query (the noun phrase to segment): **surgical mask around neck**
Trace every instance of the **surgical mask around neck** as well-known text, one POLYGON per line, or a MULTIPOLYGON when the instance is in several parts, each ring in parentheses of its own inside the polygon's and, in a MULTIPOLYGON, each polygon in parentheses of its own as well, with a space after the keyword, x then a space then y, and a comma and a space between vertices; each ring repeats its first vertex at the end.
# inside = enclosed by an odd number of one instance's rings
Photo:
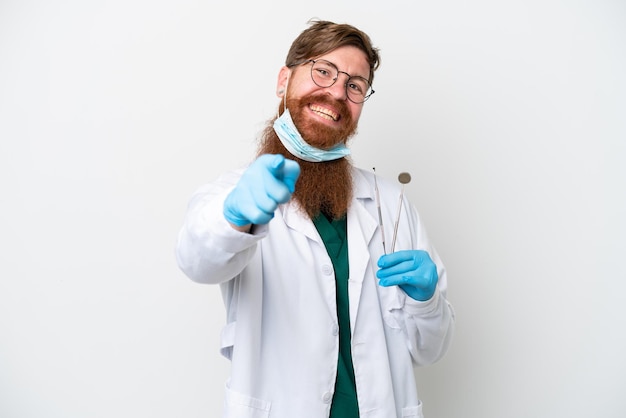
POLYGON ((285 108, 283 114, 274 121, 273 127, 281 142, 291 154, 303 160, 311 162, 319 162, 335 160, 346 156, 350 154, 350 150, 342 143, 332 148, 327 150, 316 148, 308 144, 301 136, 292 120, 289 110, 285 108))

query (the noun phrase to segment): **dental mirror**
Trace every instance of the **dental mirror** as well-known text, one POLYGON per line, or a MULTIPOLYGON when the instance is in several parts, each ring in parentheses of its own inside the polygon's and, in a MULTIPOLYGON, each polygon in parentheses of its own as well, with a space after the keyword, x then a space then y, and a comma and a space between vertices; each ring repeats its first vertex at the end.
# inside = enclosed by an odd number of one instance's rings
POLYGON ((410 173, 406 172, 401 172, 398 176, 398 180, 402 185, 401 193, 399 197, 398 210, 394 226, 394 230, 392 242, 391 247, 391 252, 394 252, 397 235, 398 226, 400 218, 401 211, 403 203, 404 186, 411 181, 411 177, 410 173))

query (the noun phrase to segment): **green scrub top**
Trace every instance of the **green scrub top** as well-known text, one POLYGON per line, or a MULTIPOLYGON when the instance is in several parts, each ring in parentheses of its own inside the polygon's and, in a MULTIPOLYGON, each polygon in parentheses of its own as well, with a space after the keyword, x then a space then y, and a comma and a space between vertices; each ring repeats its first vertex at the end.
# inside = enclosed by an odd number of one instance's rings
POLYGON ((339 326, 339 352, 337 377, 330 415, 331 418, 359 418, 359 413, 351 351, 351 340, 348 289, 349 270, 348 255, 347 227, 346 216, 338 220, 329 221, 325 215, 319 215, 313 221, 323 241, 334 267, 336 283, 337 314, 339 326))

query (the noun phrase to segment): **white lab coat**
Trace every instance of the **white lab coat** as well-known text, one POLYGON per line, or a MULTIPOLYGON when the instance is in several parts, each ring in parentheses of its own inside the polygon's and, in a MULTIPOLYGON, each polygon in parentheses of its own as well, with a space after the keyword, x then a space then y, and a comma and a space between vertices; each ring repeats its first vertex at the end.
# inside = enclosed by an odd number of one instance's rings
MULTIPOLYGON (((179 235, 176 253, 180 268, 196 282, 220 284, 227 314, 227 322, 221 334, 222 354, 231 360, 231 374, 225 389, 224 418, 323 418, 329 416, 336 375, 339 343, 333 266, 314 224, 291 202, 280 205, 269 225, 255 227, 252 234, 236 232, 221 215, 224 198, 239 179, 242 170, 223 175, 214 183, 201 187, 191 199, 185 221, 179 235)), ((422 407, 416 389, 413 366, 432 364, 443 356, 449 346, 454 327, 454 312, 446 298, 446 273, 439 257, 429 242, 416 210, 405 197, 399 229, 396 249, 425 249, 438 267, 439 279, 437 291, 430 300, 423 302, 413 300, 397 287, 380 287, 375 276, 376 264, 383 251, 375 198, 373 174, 359 169, 353 169, 354 195, 347 218, 349 265, 349 301, 352 353, 360 414, 360 418, 422 417, 422 407)), ((390 245, 400 192, 398 184, 378 178, 387 247, 390 245)))

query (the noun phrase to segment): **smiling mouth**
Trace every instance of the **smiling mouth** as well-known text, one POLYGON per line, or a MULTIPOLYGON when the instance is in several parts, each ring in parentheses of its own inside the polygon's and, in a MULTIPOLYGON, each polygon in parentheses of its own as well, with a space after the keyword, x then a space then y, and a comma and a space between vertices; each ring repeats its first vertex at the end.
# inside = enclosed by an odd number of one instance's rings
POLYGON ((339 117, 339 115, 331 110, 327 108, 316 105, 310 105, 309 107, 311 111, 312 111, 321 117, 327 120, 332 121, 338 121, 339 117))

